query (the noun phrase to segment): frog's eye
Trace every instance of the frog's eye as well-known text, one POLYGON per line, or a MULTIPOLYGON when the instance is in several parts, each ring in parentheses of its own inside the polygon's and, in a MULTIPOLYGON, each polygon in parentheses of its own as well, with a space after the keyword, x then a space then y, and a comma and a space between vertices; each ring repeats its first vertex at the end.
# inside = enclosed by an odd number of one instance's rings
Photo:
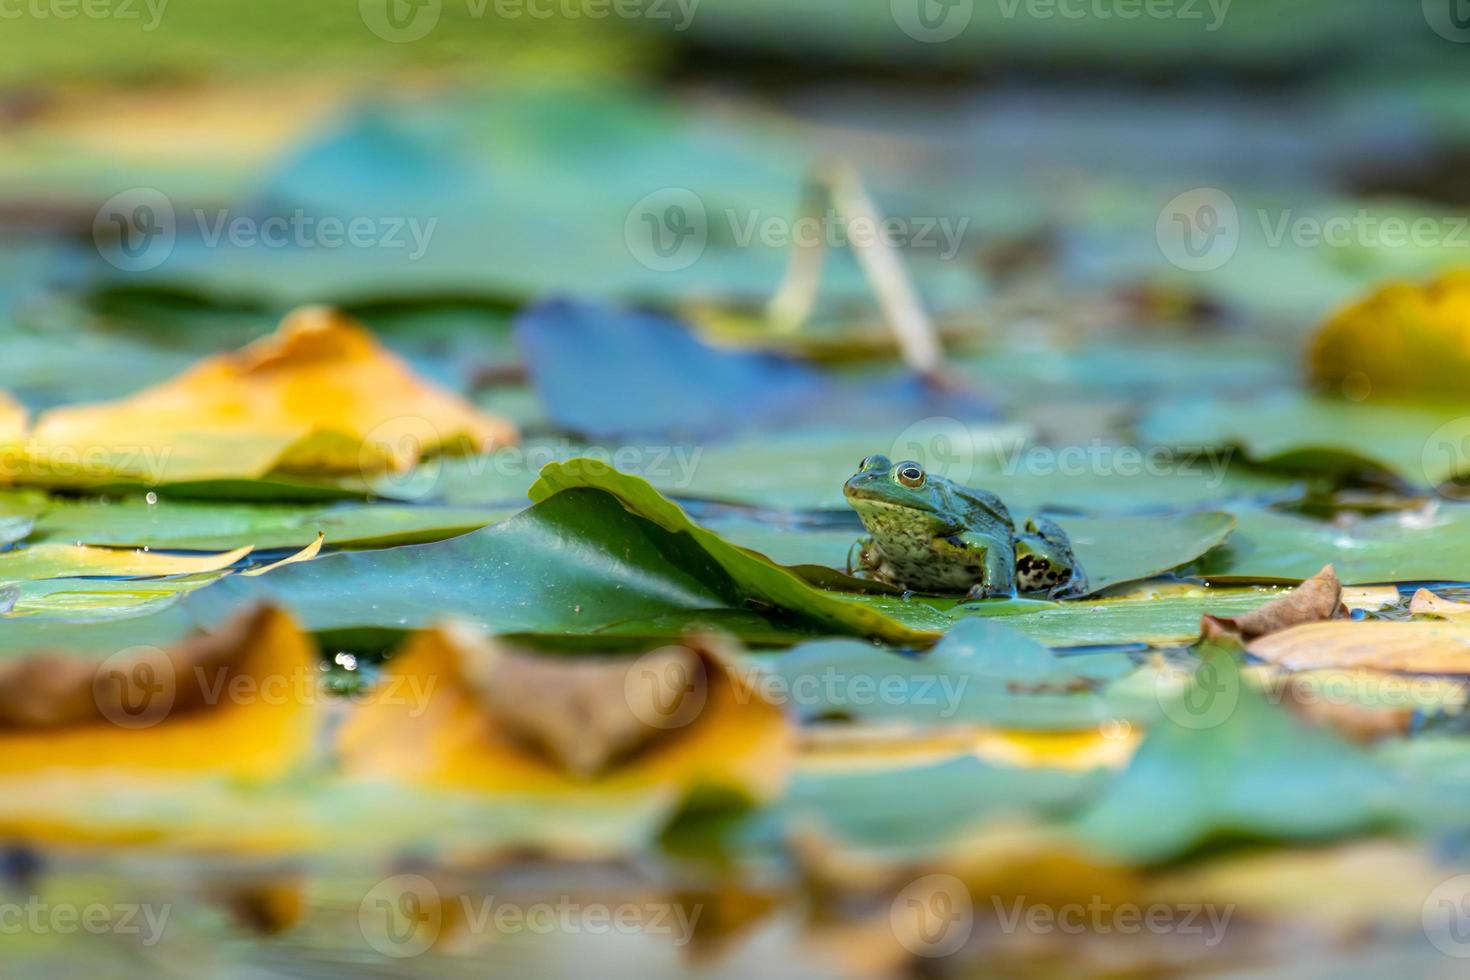
POLYGON ((900 483, 907 487, 914 488, 922 486, 925 480, 924 470, 917 463, 905 463, 896 471, 900 483))

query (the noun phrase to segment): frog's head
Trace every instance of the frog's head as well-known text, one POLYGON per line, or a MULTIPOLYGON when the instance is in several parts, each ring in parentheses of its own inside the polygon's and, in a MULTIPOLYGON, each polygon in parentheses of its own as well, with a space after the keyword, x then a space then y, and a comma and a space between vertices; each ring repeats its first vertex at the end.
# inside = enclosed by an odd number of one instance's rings
POLYGON ((886 456, 874 455, 862 459, 858 471, 844 484, 844 495, 871 531, 878 532, 877 524, 887 525, 898 520, 915 527, 924 527, 936 534, 945 533, 955 522, 947 483, 944 479, 927 474, 921 465, 913 461, 902 461, 894 465, 886 456))

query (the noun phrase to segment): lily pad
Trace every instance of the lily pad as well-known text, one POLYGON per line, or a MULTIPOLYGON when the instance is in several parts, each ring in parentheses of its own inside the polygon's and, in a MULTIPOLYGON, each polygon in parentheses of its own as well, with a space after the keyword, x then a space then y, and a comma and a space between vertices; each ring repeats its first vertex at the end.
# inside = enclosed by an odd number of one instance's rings
POLYGON ((36 523, 30 539, 34 542, 61 542, 118 547, 143 547, 182 550, 212 550, 251 545, 260 550, 299 548, 310 544, 319 532, 325 534, 327 548, 373 548, 437 540, 476 530, 510 514, 505 509, 420 507, 388 504, 368 505, 305 506, 164 500, 153 503, 135 497, 119 501, 54 500, 36 523))
POLYGON ((1390 513, 1343 523, 1330 523, 1267 509, 1242 511, 1237 530, 1222 547, 1205 556, 1199 567, 1200 573, 1214 581, 1301 581, 1313 575, 1325 564, 1331 563, 1345 584, 1426 581, 1460 581, 1468 575, 1465 556, 1470 547, 1470 505, 1446 505, 1419 512, 1390 513))
POLYGON ((771 668, 779 689, 798 712, 811 718, 834 714, 866 722, 899 720, 932 725, 979 723, 1019 729, 1060 730, 1094 728, 1104 721, 1128 716, 1097 693, 1105 682, 1129 673, 1134 666, 1126 656, 1115 654, 1064 657, 996 619, 963 619, 932 649, 921 655, 899 655, 860 641, 836 639, 803 644, 782 655, 771 668))
POLYGON ((696 625, 703 613, 745 609, 850 634, 875 636, 896 642, 926 645, 938 637, 934 632, 912 628, 857 601, 813 587, 792 572, 726 542, 697 525, 640 479, 621 476, 617 485, 628 499, 566 478, 567 468, 552 464, 532 492, 539 503, 503 523, 452 540, 375 552, 337 554, 280 569, 258 578, 227 580, 191 596, 188 604, 210 621, 235 605, 267 599, 295 610, 310 629, 418 628, 452 615, 497 633, 591 633, 629 622, 661 621, 670 636, 696 625))
POLYGON ((1470 476, 1470 409, 1465 405, 1427 405, 1352 401, 1296 392, 1288 392, 1244 401, 1193 399, 1167 403, 1152 410, 1140 424, 1141 434, 1152 443, 1184 447, 1238 447, 1255 463, 1285 470, 1339 476, 1354 472, 1388 474, 1416 486, 1437 487, 1460 476, 1470 476))
MULTIPOLYGON (((1199 558, 1228 538, 1235 524, 1235 518, 1223 512, 1206 511, 1162 516, 1061 517, 1058 521, 1070 536, 1078 559, 1088 573, 1090 595, 1123 583, 1152 578, 1199 558)), ((864 532, 855 514, 830 516, 831 523, 846 522, 847 529, 804 529, 736 514, 709 521, 710 526, 732 541, 765 554, 782 564, 797 566, 816 581, 829 580, 817 567, 844 570, 849 549, 864 532)))
POLYGON ((1311 841, 1420 824, 1427 793, 1375 763, 1368 754, 1316 728, 1307 728, 1242 681, 1234 655, 1217 649, 1208 655, 1184 696, 1149 734, 1128 768, 1119 775, 1096 805, 1078 817, 1074 829, 1090 845, 1129 861, 1156 862, 1174 858, 1215 840, 1250 839, 1311 841))

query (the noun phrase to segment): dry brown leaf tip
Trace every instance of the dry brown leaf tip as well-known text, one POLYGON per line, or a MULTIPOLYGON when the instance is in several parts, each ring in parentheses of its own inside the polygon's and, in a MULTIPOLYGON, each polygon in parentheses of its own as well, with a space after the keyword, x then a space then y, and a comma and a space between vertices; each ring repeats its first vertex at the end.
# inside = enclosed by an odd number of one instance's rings
POLYGON ((1425 588, 1419 588, 1410 599, 1409 610, 1412 614, 1432 616, 1442 618, 1454 618, 1470 614, 1470 604, 1446 599, 1425 588))
POLYGON ((1206 613, 1201 619, 1201 639, 1211 639, 1226 635, 1235 636, 1247 641, 1304 624, 1334 619, 1347 613, 1342 601, 1342 586, 1333 566, 1329 563, 1315 575, 1290 592, 1240 617, 1217 617, 1206 613))
POLYGON ((342 728, 338 749, 349 776, 485 793, 567 793, 587 791, 727 790, 750 799, 766 799, 783 785, 795 754, 795 726, 738 665, 739 652, 716 638, 698 637, 638 656, 555 655, 517 648, 463 624, 450 624, 416 634, 391 662, 381 689, 418 692, 412 697, 367 699, 342 728))

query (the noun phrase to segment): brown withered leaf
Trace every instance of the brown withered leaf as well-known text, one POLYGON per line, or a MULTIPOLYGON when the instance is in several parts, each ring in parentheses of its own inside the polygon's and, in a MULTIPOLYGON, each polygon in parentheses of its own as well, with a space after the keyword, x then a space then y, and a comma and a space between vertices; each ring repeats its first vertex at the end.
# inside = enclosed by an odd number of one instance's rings
POLYGON ((1347 612, 1342 603, 1342 585, 1330 563, 1315 575, 1290 592, 1240 617, 1218 617, 1206 614, 1201 619, 1201 639, 1208 639, 1228 634, 1248 641, 1303 624, 1332 619, 1347 612))
POLYGON ((684 696, 703 701, 707 681, 696 653, 684 647, 666 647, 633 660, 625 657, 562 659, 515 651, 488 637, 481 655, 465 661, 466 674, 487 710, 498 716, 509 735, 542 752, 570 772, 584 778, 593 777, 636 752, 665 731, 644 720, 658 716, 660 705, 671 705, 684 696), (639 678, 629 677, 632 670, 639 670, 639 678))
POLYGON ((1429 674, 1470 675, 1470 626, 1452 622, 1340 621, 1305 624, 1253 640, 1247 647, 1248 653, 1292 671, 1331 667, 1354 668, 1429 674))
POLYGON ((1470 604, 1446 599, 1425 588, 1419 588, 1412 597, 1409 606, 1409 611, 1416 615, 1425 615, 1448 619, 1470 615, 1470 604))
POLYGON ((339 733, 338 753, 349 778, 481 794, 576 796, 587 793, 685 793, 698 789, 716 789, 752 799, 766 799, 783 785, 795 756, 794 726, 735 663, 739 653, 714 638, 689 638, 682 649, 661 649, 636 658, 566 658, 506 649, 472 629, 453 625, 418 632, 389 664, 379 688, 421 695, 374 698, 356 708, 339 733))

